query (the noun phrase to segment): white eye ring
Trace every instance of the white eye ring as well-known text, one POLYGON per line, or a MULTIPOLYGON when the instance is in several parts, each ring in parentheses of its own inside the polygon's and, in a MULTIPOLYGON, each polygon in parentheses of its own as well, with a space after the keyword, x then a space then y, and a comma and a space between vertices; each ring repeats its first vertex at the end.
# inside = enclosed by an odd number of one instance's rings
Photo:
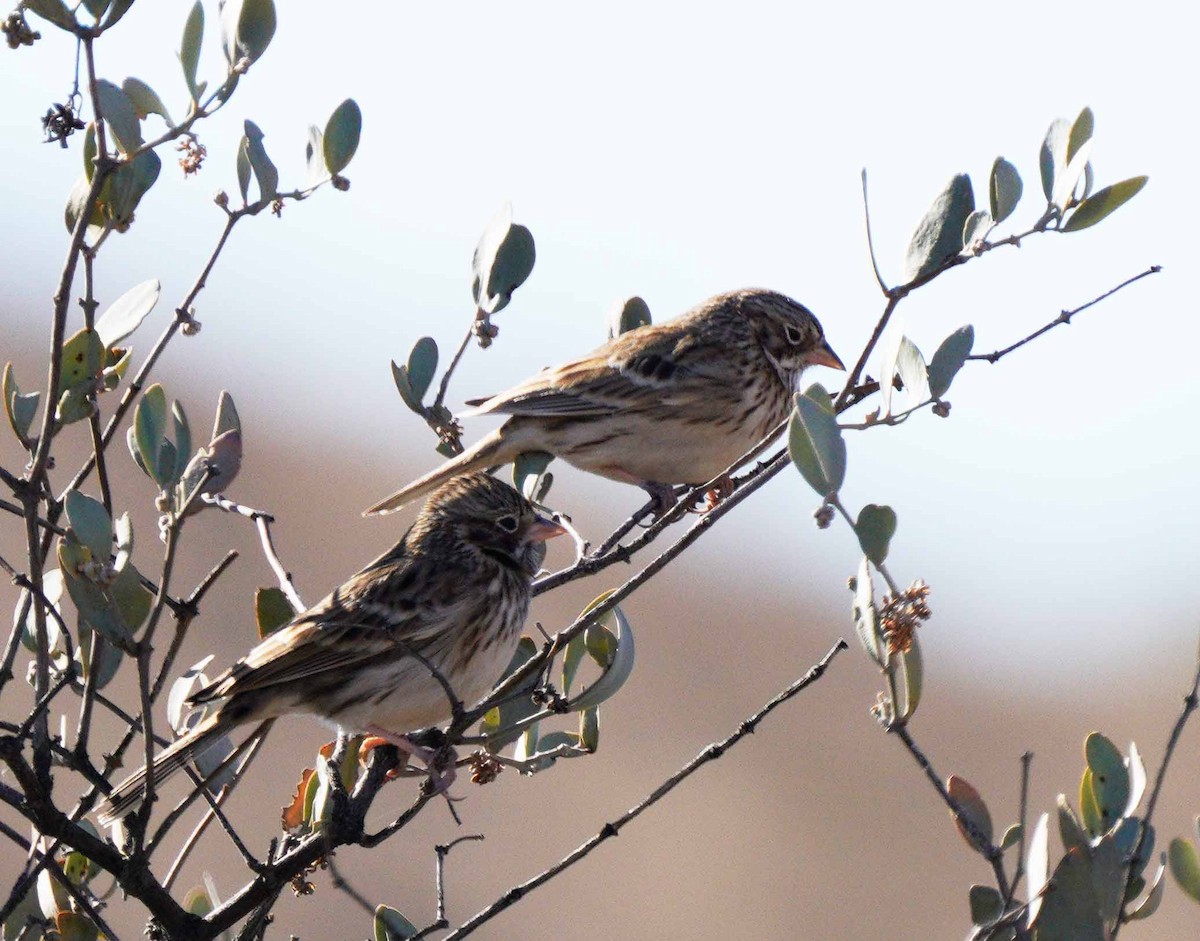
POLYGON ((519 522, 516 516, 512 515, 506 515, 496 519, 496 524, 499 528, 508 533, 515 533, 519 526, 519 522))
POLYGON ((804 335, 799 329, 789 324, 785 324, 785 334, 788 342, 795 346, 800 346, 804 340, 804 335))

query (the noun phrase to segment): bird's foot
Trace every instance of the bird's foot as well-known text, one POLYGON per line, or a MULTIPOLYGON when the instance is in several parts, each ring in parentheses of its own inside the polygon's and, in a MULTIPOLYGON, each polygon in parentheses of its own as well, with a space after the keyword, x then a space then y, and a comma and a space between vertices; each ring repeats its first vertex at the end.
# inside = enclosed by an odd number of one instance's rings
POLYGON ((708 489, 704 496, 704 501, 695 511, 703 514, 710 511, 723 500, 733 493, 735 486, 732 477, 727 474, 713 481, 713 486, 708 489))
POLYGON ((653 482, 644 482, 639 485, 648 493, 651 499, 649 508, 650 520, 644 525, 649 525, 661 518, 675 506, 678 501, 674 486, 653 482))
MULTIPOLYGON (((434 795, 447 793, 456 778, 456 753, 452 747, 443 742, 431 747, 419 744, 408 735, 394 733, 376 726, 369 726, 364 730, 372 734, 362 744, 359 751, 360 759, 365 761, 371 750, 382 745, 392 745, 398 748, 405 757, 415 758, 425 765, 429 776, 428 781, 434 795)), ((400 769, 395 769, 387 773, 388 781, 400 776, 400 769)))

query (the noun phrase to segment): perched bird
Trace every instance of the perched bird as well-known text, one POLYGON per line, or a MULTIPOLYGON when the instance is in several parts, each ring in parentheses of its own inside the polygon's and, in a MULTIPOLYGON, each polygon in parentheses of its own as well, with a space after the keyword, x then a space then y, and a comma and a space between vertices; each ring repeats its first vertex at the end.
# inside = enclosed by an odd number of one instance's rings
MULTIPOLYGON (((443 679, 463 706, 470 708, 490 691, 514 655, 530 601, 530 585, 546 554, 545 540, 565 531, 542 516, 512 487, 484 473, 454 478, 434 492, 401 541, 284 628, 270 635, 190 701, 195 704, 220 703, 203 721, 164 750, 152 763, 156 782, 176 770, 235 726, 268 720, 290 713, 312 713, 345 729, 378 736, 410 753, 421 751, 402 734, 442 722, 455 711, 443 679)), ((121 783, 98 810, 105 825, 127 814, 142 798, 148 773, 144 767, 121 783)))
POLYGON ((502 413, 513 417, 472 447, 368 509, 365 516, 392 512, 454 476, 510 462, 525 451, 546 451, 586 471, 645 488, 663 511, 675 502, 671 484, 700 484, 713 480, 787 418, 799 375, 811 364, 845 369, 824 338, 820 323, 804 306, 778 293, 760 289, 747 289, 714 296, 674 321, 640 327, 616 337, 587 356, 543 371, 504 393, 467 403, 478 407, 464 414, 502 413))

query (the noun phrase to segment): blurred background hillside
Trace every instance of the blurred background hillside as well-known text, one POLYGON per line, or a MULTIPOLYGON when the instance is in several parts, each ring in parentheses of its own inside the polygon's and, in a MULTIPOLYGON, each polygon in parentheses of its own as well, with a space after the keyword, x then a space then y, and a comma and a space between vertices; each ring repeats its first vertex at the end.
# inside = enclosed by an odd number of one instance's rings
MULTIPOLYGON (((195 278, 221 229, 214 191, 236 192, 234 153, 244 117, 257 121, 285 188, 302 183, 306 129, 352 95, 365 113, 362 146, 347 172, 353 186, 241 224, 196 307, 202 333, 172 341, 157 377, 203 433, 222 388, 234 393, 247 437, 246 460, 230 496, 275 514, 277 548, 309 603, 391 543, 412 515, 362 521, 359 510, 435 462, 432 434, 398 400, 388 366, 425 333, 451 351, 470 320, 469 256, 485 224, 507 199, 537 239, 538 266, 496 322, 502 332, 491 350, 470 349, 450 391, 452 408, 602 342, 609 305, 637 293, 663 321, 715 292, 755 284, 788 292, 816 311, 842 359, 853 360, 883 307, 866 255, 858 171, 869 168, 875 241, 885 276, 896 281, 909 232, 951 174, 969 171, 983 203, 991 160, 1003 154, 1021 170, 1027 192, 1013 222, 1024 229, 1042 210, 1036 153, 1050 120, 1094 108, 1098 185, 1148 172, 1148 188, 1103 224, 1078 234, 1034 238, 954 271, 904 304, 906 331, 928 355, 958 325, 975 324, 978 352, 1002 347, 1154 263, 1165 268, 996 366, 970 364, 952 388, 953 415, 850 436, 846 503, 890 503, 900 516, 888 566, 900 582, 929 581, 934 618, 923 630, 927 690, 912 730, 942 775, 962 774, 986 795, 999 828, 1016 819, 1020 753, 1034 751, 1031 810, 1050 810, 1059 790, 1076 800, 1084 735, 1098 728, 1124 747, 1134 738, 1154 773, 1191 672, 1196 648, 1198 329, 1189 278, 1197 239, 1181 204, 1193 180, 1196 11, 1173 4, 1062 4, 851 6, 606 4, 601 12, 557 4, 376 5, 347 12, 304 0, 280 5, 277 37, 222 113, 199 129, 210 155, 199 177, 184 180, 170 158, 129 233, 108 240, 96 265, 102 305, 148 277, 163 280, 163 301, 133 340, 136 364, 195 278)), ((856 646, 820 682, 591 857, 487 926, 484 938, 960 938, 967 932, 967 885, 989 878, 908 756, 868 715, 879 680, 856 646)), ((489 788, 462 787, 462 829, 439 807, 377 852, 340 852, 340 871, 370 898, 395 905, 420 925, 433 917, 433 843, 480 831, 488 840, 456 848, 448 866, 449 918, 455 923, 578 845, 808 668, 850 626, 845 578, 857 568, 858 547, 846 527, 814 528, 814 494, 789 470, 624 605, 637 633, 638 665, 626 689, 604 708, 599 754, 527 780, 508 772, 489 788)), ((40 384, 53 288, 67 247, 61 205, 81 166, 78 136, 67 151, 41 143, 37 119, 70 91, 75 48, 44 23, 40 44, 0 56, 4 279, 0 284, 0 361, 13 359, 24 390, 40 384)), ((232 545, 243 555, 206 605, 179 663, 215 652, 222 667, 253 643, 252 589, 273 582, 248 523, 207 512, 188 524, 178 586, 185 591, 232 545)), ((180 117, 185 96, 175 52, 189 2, 139 3, 97 47, 103 77, 144 79, 180 117)), ((261 852, 297 776, 326 730, 300 718, 283 724, 229 806, 261 852)), ((552 497, 596 540, 642 501, 634 489, 586 477, 559 463, 552 497)), ((316 896, 283 903, 272 937, 359 938, 370 921, 318 875, 316 896)), ((1160 837, 1195 835, 1197 728, 1188 729, 1157 821, 1160 837)), ((624 573, 615 569, 539 600, 534 616, 553 631, 624 573)), ((1128 938, 1195 938, 1200 911, 1171 885, 1161 913, 1128 938)), ((229 893, 248 876, 235 854, 213 833, 181 881, 198 884, 202 867, 229 893)), ((150 483, 130 473, 117 502, 134 510, 143 570, 157 552, 150 483)), ((56 482, 65 483, 85 436, 80 425, 65 433, 56 482)), ((223 68, 211 8, 201 76, 223 68)), ((407 805, 413 784, 399 783, 377 803, 380 818, 407 805)), ((0 528, 0 553, 19 559, 18 525, 0 528)), ((16 443, 1 429, 0 464, 20 468, 16 443)), ((5 850, 0 876, 20 862, 5 850)), ((468 441, 490 426, 471 419, 468 441)))

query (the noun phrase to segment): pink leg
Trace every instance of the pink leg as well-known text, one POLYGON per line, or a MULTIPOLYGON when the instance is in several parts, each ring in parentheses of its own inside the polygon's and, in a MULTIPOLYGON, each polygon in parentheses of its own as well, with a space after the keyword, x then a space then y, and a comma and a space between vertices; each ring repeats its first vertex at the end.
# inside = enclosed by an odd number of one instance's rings
MULTIPOLYGON (((365 740, 360 748, 360 756, 364 755, 372 749, 384 744, 394 745, 406 756, 415 757, 427 766, 429 778, 435 794, 446 793, 456 778, 456 768, 452 760, 446 768, 439 767, 442 756, 438 751, 418 745, 410 740, 407 735, 395 733, 374 725, 367 725, 362 730, 369 733, 372 737, 365 740)), ((397 777, 397 772, 390 772, 389 778, 397 777)))

